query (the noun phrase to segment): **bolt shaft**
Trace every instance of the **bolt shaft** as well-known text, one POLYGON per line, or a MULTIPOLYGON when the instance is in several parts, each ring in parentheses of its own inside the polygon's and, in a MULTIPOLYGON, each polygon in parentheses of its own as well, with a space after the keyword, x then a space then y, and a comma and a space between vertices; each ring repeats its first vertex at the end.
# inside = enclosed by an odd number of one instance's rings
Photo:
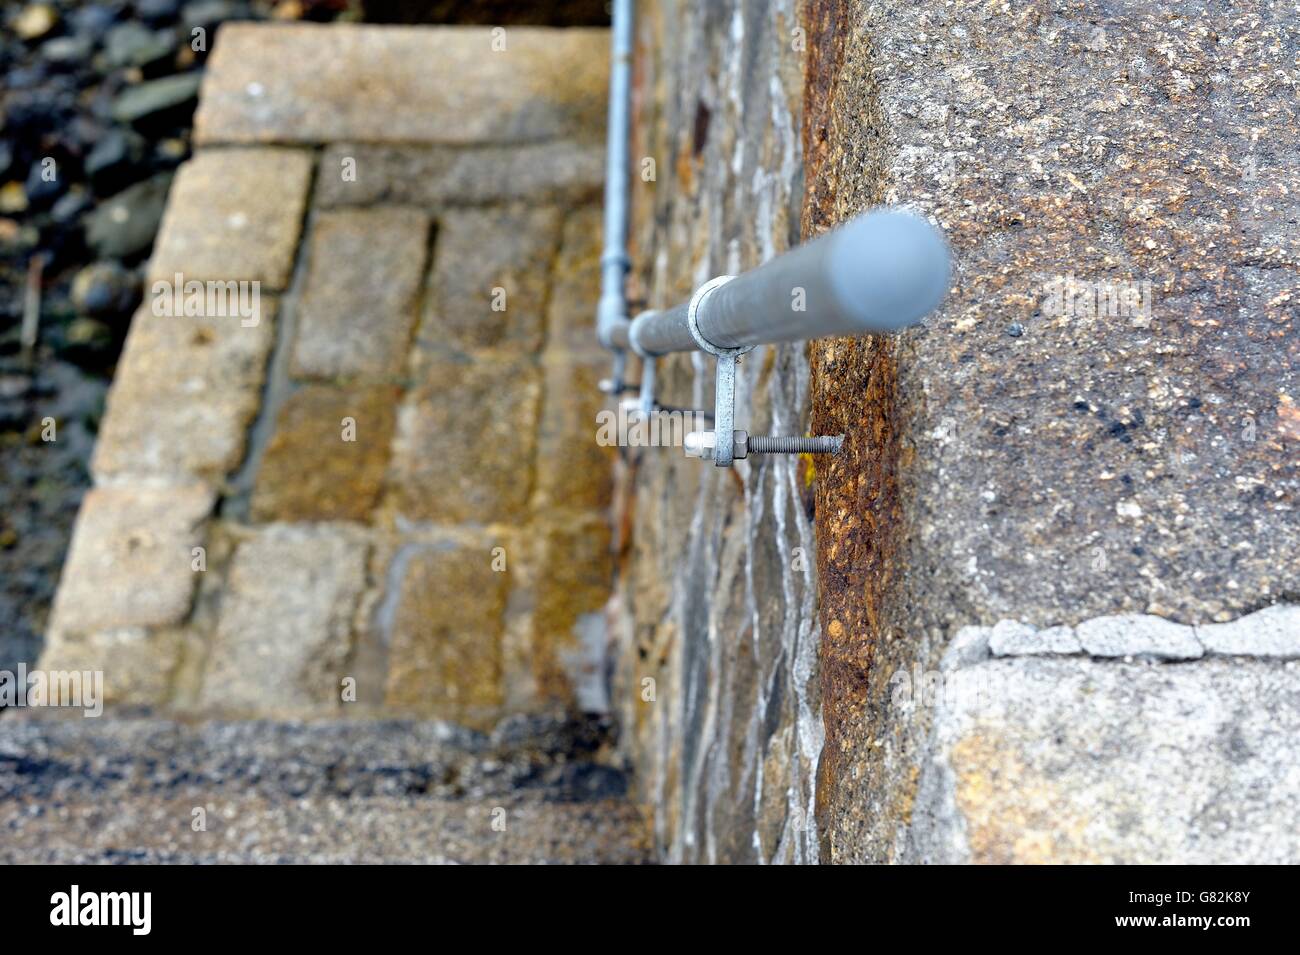
POLYGON ((748 453, 754 454, 792 453, 831 454, 838 453, 844 440, 844 435, 829 435, 808 437, 792 436, 749 436, 748 441, 748 453))

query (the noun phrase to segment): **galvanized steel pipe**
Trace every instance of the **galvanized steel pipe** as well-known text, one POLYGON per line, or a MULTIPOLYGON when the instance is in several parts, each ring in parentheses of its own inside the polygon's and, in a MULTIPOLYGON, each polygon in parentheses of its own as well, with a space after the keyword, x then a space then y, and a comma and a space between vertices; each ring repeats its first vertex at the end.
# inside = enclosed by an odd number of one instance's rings
POLYGON ((633 35, 633 0, 614 0, 612 10, 612 37, 604 207, 604 242, 601 260, 601 293, 597 313, 597 334, 602 344, 611 348, 626 347, 626 330, 628 323, 626 300, 626 278, 630 265, 626 249, 628 227, 629 181, 630 96, 633 35), (625 338, 622 346, 615 343, 615 336, 620 333, 625 338))
MULTIPOLYGON (((696 319, 700 335, 718 349, 737 349, 762 344, 834 336, 892 332, 917 322, 941 302, 947 290, 950 272, 948 247, 937 230, 924 218, 902 211, 879 210, 858 217, 830 233, 787 252, 708 291, 699 301, 696 319)), ((688 325, 688 302, 663 311, 642 313, 628 327, 615 332, 608 343, 650 356, 701 348, 688 325)))

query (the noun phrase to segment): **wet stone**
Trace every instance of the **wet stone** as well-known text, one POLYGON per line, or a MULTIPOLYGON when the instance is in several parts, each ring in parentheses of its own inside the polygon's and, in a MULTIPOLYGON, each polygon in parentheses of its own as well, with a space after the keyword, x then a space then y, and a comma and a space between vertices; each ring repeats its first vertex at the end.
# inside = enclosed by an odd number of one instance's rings
POLYGON ((127 188, 103 202, 85 218, 86 241, 99 257, 111 259, 133 259, 146 253, 154 242, 167 204, 168 193, 173 181, 172 173, 162 173, 127 188))
POLYGON ((392 466, 394 502, 399 513, 410 520, 476 524, 519 521, 527 517, 536 435, 534 428, 541 391, 538 370, 529 363, 485 362, 470 364, 442 362, 429 364, 422 373, 425 382, 406 396, 399 411, 392 466))
POLYGON ((467 725, 485 727, 495 721, 502 701, 502 636, 509 575, 493 570, 490 547, 447 547, 413 553, 405 569, 390 644, 386 703, 452 719, 467 725))
POLYGON ((265 451, 252 496, 252 515, 256 521, 367 520, 379 495, 388 458, 398 391, 394 386, 378 385, 342 389, 327 385, 305 385, 288 397, 277 418, 275 431, 265 451))
MULTIPOLYGON (((117 96, 111 109, 113 119, 121 123, 134 124, 143 127, 150 124, 164 125, 185 117, 192 109, 202 82, 202 73, 193 72, 165 77, 129 87, 117 96)), ((166 56, 166 51, 160 52, 156 47, 151 51, 139 51, 142 56, 166 56)))

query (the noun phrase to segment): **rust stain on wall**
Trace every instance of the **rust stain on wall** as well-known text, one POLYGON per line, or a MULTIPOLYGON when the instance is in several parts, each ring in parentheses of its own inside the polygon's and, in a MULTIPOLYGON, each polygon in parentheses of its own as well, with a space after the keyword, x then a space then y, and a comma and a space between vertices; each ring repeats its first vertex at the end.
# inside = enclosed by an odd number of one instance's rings
POLYGON ((806 239, 823 231, 827 225, 835 183, 819 174, 829 171, 825 161, 830 149, 831 109, 836 81, 842 66, 849 16, 844 4, 838 0, 807 0, 801 8, 801 21, 807 37, 801 134, 805 165, 805 196, 801 225, 802 236, 806 239))
MULTIPOLYGON (((832 858, 832 810, 842 757, 868 723, 869 686, 874 652, 883 631, 884 603, 898 570, 897 545, 902 511, 898 493, 897 364, 891 339, 874 338, 817 341, 809 345, 812 399, 811 432, 847 435, 840 455, 818 460, 815 502, 818 548, 819 609, 822 637, 820 661, 826 739, 818 769, 817 810, 823 861, 832 858)), ((871 160, 878 138, 872 137, 867 148, 847 166, 842 151, 846 137, 837 134, 836 101, 847 41, 853 32, 852 11, 845 3, 809 0, 803 8, 809 46, 803 115, 806 190, 801 226, 806 241, 860 210, 847 208, 839 186, 839 168, 853 168, 855 192, 862 195, 864 168, 873 194, 880 179, 871 160)), ((878 101, 872 88, 854 84, 855 110, 868 129, 879 127, 878 101)))
MULTIPOLYGON (((834 799, 834 787, 840 774, 838 758, 854 734, 860 737, 869 720, 867 712, 872 664, 883 627, 884 605, 899 567, 897 547, 902 510, 898 494, 899 435, 895 423, 897 372, 892 343, 885 339, 844 339, 818 343, 812 350, 812 432, 846 434, 841 454, 821 460, 816 490, 820 624, 823 633, 820 660, 826 740, 819 769, 818 812, 822 818, 834 799)), ((819 831, 828 832, 832 827, 819 823, 819 831)), ((825 846, 823 859, 830 856, 830 846, 825 846)))

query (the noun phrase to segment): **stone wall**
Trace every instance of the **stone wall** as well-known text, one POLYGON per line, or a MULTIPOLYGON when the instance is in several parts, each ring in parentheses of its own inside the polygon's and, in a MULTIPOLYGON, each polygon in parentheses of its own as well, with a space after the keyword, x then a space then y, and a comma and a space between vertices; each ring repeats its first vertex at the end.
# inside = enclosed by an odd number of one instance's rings
MULTIPOLYGON (((621 709, 624 746, 634 763, 642 797, 655 807, 658 846, 665 858, 683 861, 818 861, 812 798, 822 740, 816 657, 815 546, 810 520, 812 461, 778 456, 749 458, 728 471, 682 455, 681 448, 649 448, 629 452, 622 471, 624 522, 619 663, 614 697, 621 709)), ((639 5, 634 165, 643 175, 653 159, 653 180, 633 179, 635 290, 653 307, 674 304, 711 276, 750 268, 796 241, 803 188, 799 132, 801 64, 791 42, 796 20, 794 3, 746 5, 667 3, 639 5)), ((802 346, 756 348, 740 364, 737 426, 755 433, 803 434, 807 424, 808 366, 802 346)), ((661 403, 712 410, 713 363, 688 355, 659 362, 661 403)))
POLYGON ((217 34, 196 119, 197 154, 180 169, 148 271, 148 297, 132 324, 93 460, 95 485, 81 509, 52 616, 42 668, 103 669, 109 706, 236 716, 394 714, 448 718, 481 729, 512 713, 564 707, 603 710, 600 625, 613 571, 608 548, 609 456, 592 441, 603 357, 591 334, 598 280, 600 186, 608 41, 606 31, 512 28, 502 37, 486 29, 227 25, 217 34), (169 303, 192 301, 188 282, 209 302, 207 283, 256 283, 256 311, 166 314, 169 303))
MULTIPOLYGON (((751 430, 847 434, 844 452, 831 461, 746 463, 729 474, 653 449, 628 462, 630 544, 624 553, 622 694, 643 788, 657 803, 659 843, 673 858, 851 861, 1296 861, 1297 764, 1288 742, 1297 718, 1300 549, 1297 388, 1297 29, 1293 17, 1269 4, 1047 2, 809 3, 654 4, 639 21, 638 155, 656 159, 658 181, 637 184, 636 262, 651 305, 679 301, 710 275, 746 267, 881 202, 911 207, 944 228, 955 253, 954 288, 943 310, 899 338, 825 341, 753 353, 743 371, 751 430), (816 573, 793 558, 816 534, 816 573), (655 703, 634 695, 646 676, 658 681, 655 703), (816 775, 816 825, 801 815, 816 775)), ((662 369, 672 404, 710 401, 709 364, 675 357, 662 369)))

